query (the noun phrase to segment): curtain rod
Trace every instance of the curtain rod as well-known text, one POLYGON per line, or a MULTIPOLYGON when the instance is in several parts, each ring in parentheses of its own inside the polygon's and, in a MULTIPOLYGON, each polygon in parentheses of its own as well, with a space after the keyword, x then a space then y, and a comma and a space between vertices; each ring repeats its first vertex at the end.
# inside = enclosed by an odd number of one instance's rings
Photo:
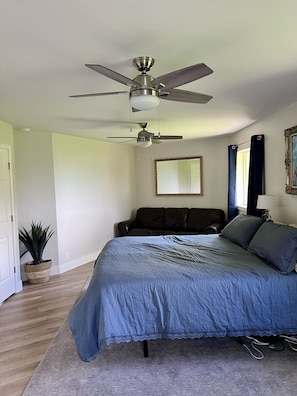
MULTIPOLYGON (((234 150, 235 148, 236 147, 246 144, 246 143, 250 143, 250 139, 249 141, 242 142, 235 145, 231 145, 234 150)), ((258 134, 257 136, 257 140, 261 140, 263 136, 264 135, 258 134)))
POLYGON ((250 141, 246 141, 238 144, 235 144, 231 145, 231 146, 233 150, 239 146, 243 145, 247 143, 250 143, 250 141))
POLYGON ((249 141, 247 141, 237 144, 237 146, 243 145, 247 143, 250 143, 250 139, 249 141))

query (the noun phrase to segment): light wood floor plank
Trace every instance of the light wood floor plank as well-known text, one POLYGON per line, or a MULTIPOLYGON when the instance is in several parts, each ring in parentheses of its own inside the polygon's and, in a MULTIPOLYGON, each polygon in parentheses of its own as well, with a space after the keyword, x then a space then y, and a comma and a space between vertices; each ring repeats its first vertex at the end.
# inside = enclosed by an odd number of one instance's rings
POLYGON ((31 285, 24 283, 23 291, 10 297, 0 307, 0 395, 11 396, 20 396, 36 368, 43 357, 53 339, 79 295, 81 290, 87 279, 92 274, 94 262, 91 262, 60 275, 52 276, 49 282, 39 285, 31 285))

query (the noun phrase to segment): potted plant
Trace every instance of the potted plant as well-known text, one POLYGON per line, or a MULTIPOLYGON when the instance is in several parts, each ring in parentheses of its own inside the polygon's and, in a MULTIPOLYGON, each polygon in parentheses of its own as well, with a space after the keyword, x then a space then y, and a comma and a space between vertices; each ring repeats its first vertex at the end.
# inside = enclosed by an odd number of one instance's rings
POLYGON ((47 243, 52 236, 54 231, 50 229, 50 226, 46 227, 42 226, 41 222, 36 222, 32 221, 29 229, 22 227, 19 231, 19 239, 24 245, 26 249, 21 255, 21 258, 25 253, 29 252, 32 257, 33 261, 25 264, 25 272, 27 276, 29 283, 34 284, 47 282, 50 278, 50 274, 52 262, 51 260, 44 260, 43 255, 44 249, 47 243))

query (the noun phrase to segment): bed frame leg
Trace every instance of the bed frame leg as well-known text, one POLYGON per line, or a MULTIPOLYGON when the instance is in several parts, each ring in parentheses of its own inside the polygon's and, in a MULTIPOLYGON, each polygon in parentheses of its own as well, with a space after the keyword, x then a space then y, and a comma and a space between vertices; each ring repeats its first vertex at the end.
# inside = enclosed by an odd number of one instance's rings
POLYGON ((148 342, 149 341, 145 340, 143 342, 143 349, 144 357, 147 358, 148 356, 148 342))

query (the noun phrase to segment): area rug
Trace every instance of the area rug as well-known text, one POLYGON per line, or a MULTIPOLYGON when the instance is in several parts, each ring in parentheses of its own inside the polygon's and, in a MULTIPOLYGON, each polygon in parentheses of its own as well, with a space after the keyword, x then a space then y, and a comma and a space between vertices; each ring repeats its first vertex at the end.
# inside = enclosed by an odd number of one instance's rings
POLYGON ((142 342, 115 344, 106 347, 101 356, 89 363, 84 362, 79 359, 67 319, 66 319, 27 386, 22 396, 62 396, 66 395, 89 396, 110 396, 115 395, 128 396, 187 396, 191 395, 212 396, 257 396, 292 396, 297 394, 297 377, 295 372, 297 361, 297 352, 290 351, 287 347, 282 351, 278 352, 261 346, 265 356, 262 360, 255 360, 244 347, 230 338, 216 339, 178 340, 161 340, 149 341, 149 358, 143 358, 142 342))

